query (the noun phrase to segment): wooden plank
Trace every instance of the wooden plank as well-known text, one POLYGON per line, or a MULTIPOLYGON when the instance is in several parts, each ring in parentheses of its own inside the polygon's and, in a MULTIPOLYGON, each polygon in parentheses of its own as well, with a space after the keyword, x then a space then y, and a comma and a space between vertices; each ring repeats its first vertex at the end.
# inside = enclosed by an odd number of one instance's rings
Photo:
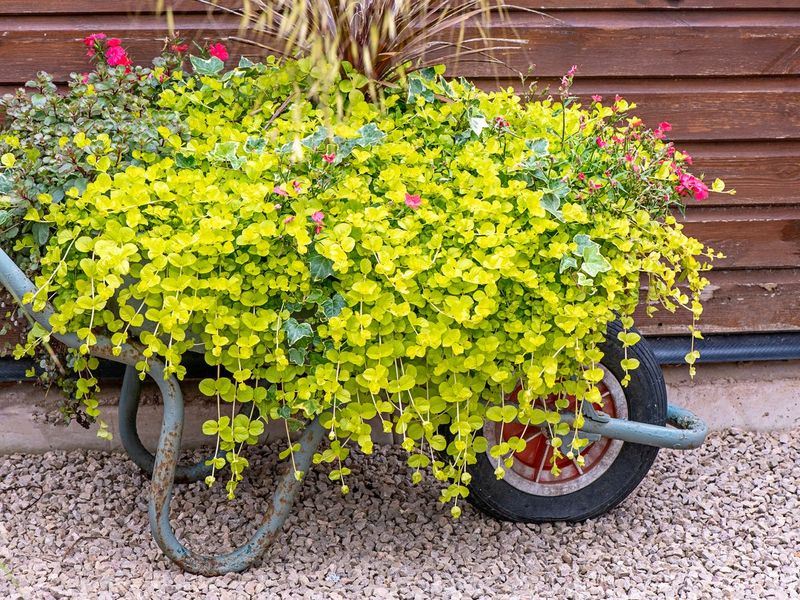
MULTIPOLYGON (((39 70, 48 71, 58 81, 66 81, 70 73, 87 71, 91 68, 82 41, 87 32, 103 32, 111 36, 120 38, 137 64, 147 65, 162 50, 165 38, 168 34, 167 19, 163 16, 143 16, 120 19, 109 16, 93 16, 80 17, 80 28, 76 28, 77 23, 73 20, 53 17, 34 17, 0 18, 0 64, 4 65, 0 71, 0 84, 15 84, 31 78, 39 70)), ((234 17, 218 16, 209 17, 201 14, 176 15, 174 19, 175 30, 201 43, 208 41, 217 41, 238 33, 238 19, 234 17)), ((228 44, 232 54, 231 63, 236 62, 238 53, 253 53, 253 47, 247 48, 240 44, 228 44)))
MULTIPOLYGON (((488 35, 500 38, 516 37, 528 40, 527 46, 497 54, 509 67, 473 62, 456 66, 451 70, 458 75, 494 77, 508 73, 527 72, 532 66, 540 77, 558 77, 569 69, 572 64, 577 64, 585 76, 652 77, 733 76, 787 75, 800 73, 800 54, 797 42, 800 31, 800 11, 721 11, 566 11, 548 16, 522 13, 514 15, 513 27, 500 24, 487 28, 488 35)), ((479 35, 478 29, 468 29, 467 36, 479 35)))
MULTIPOLYGON (((598 0, 510 0, 508 4, 525 9, 545 11, 582 10, 590 11, 605 10, 668 10, 672 11, 721 9, 736 10, 770 9, 775 10, 800 9, 800 0, 598 0)), ((181 12, 206 12, 209 7, 195 0, 86 0, 3 0, 0 4, 0 15, 29 14, 95 14, 99 13, 138 14, 149 12, 161 12, 168 7, 181 12)), ((230 0, 224 3, 233 6, 242 6, 242 0, 230 0)), ((514 8, 510 8, 509 12, 516 12, 514 8)))
MULTIPOLYGON (((663 120, 674 125, 669 138, 679 142, 691 141, 800 139, 800 83, 796 78, 768 77, 754 79, 744 78, 723 78, 646 79, 638 80, 606 78, 602 79, 577 77, 572 90, 585 106, 591 104, 591 95, 600 94, 609 104, 617 94, 638 105, 632 112, 653 127, 663 120)), ((520 90, 525 89, 519 80, 505 79, 480 79, 475 82, 486 90, 510 86, 520 90)), ((558 80, 544 78, 536 81, 539 90, 557 93, 558 80)))
MULTIPOLYGON (((517 7, 526 9, 544 11, 584 10, 588 11, 607 10, 666 10, 670 11, 699 10, 775 10, 800 9, 800 0, 597 0, 511 0, 507 3, 512 5, 508 12, 516 12, 517 7)), ((149 12, 161 12, 168 8, 178 12, 207 12, 208 6, 195 0, 76 0, 3 0, 0 4, 0 15, 31 14, 90 14, 105 13, 128 14, 141 14, 149 12)), ((242 7, 242 0, 217 0, 217 4, 238 7, 242 7)))
MULTIPOLYGON (((514 18, 514 28, 499 25, 489 28, 488 34, 503 37, 518 36, 531 41, 525 48, 500 54, 514 70, 526 72, 533 64, 539 77, 559 77, 573 64, 578 64, 584 77, 672 77, 781 75, 800 74, 800 57, 797 41, 800 36, 800 11, 787 11, 778 13, 762 12, 701 11, 678 13, 667 11, 590 12, 567 11, 551 18, 521 13, 514 18)), ((69 71, 83 69, 82 50, 73 45, 88 31, 102 31, 126 39, 134 56, 148 57, 159 45, 157 41, 166 33, 166 18, 143 15, 135 18, 121 19, 116 15, 89 14, 81 16, 79 28, 76 21, 59 15, 31 17, 0 17, 0 58, 3 62, 2 82, 24 81, 38 68, 49 68, 63 78, 69 71)), ((221 38, 238 30, 238 19, 198 14, 176 14, 175 28, 187 34, 197 33, 202 39, 221 38)), ((508 76, 511 71, 493 65, 470 63, 451 68, 451 72, 478 77, 508 76)), ((466 35, 478 34, 470 29, 466 35)))
POLYGON ((712 181, 717 177, 725 181, 728 188, 737 190, 736 196, 713 194, 702 205, 737 206, 772 204, 800 204, 800 142, 719 143, 692 142, 679 145, 694 157, 693 172, 700 174, 704 173, 707 181, 712 181))
MULTIPOLYGON (((33 15, 56 14, 75 16, 87 14, 110 13, 121 15, 152 13, 158 14, 167 11, 205 13, 211 8, 195 0, 24 0, 3 0, 0 4, 0 15, 33 15)), ((235 3, 241 6, 241 1, 235 3)))
MULTIPOLYGON (((707 275, 711 283, 704 293, 704 312, 699 325, 704 333, 732 333, 800 330, 800 270, 772 270, 736 271, 714 270, 707 275)), ((644 306, 640 306, 635 316, 638 327, 647 335, 686 334, 686 326, 692 323, 689 311, 679 311, 673 314, 660 309, 652 318, 647 318, 644 306)))
POLYGON ((718 268, 737 269, 770 268, 800 268, 800 206, 768 206, 740 208, 703 207, 693 203, 683 219, 686 233, 702 241, 713 248, 724 253, 727 257, 714 262, 718 268))
POLYGON ((546 11, 583 9, 581 10, 606 10, 610 9, 627 10, 671 10, 676 11, 706 9, 721 10, 719 9, 736 10, 769 9, 775 10, 792 9, 800 8, 800 1, 796 0, 510 0, 510 4, 530 9, 546 11))

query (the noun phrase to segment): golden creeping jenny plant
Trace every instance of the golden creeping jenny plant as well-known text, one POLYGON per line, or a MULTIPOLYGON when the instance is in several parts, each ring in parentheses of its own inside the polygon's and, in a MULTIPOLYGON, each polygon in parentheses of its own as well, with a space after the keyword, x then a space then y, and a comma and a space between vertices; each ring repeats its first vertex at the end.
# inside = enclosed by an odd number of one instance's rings
MULTIPOLYGON (((214 460, 216 472, 229 465, 227 489, 232 494, 248 461, 239 444, 255 444, 267 421, 284 420, 286 431, 319 414, 332 442, 316 459, 333 465, 330 475, 347 492, 345 459, 353 446, 371 453, 374 422, 402 437, 415 482, 427 466, 446 485, 441 494, 457 516, 476 454, 488 451, 510 463, 524 440, 512 438, 491 449, 480 432, 485 421, 520 422, 568 433, 557 412, 536 407, 535 399, 554 393, 563 409, 570 394, 582 402, 600 403, 601 350, 607 324, 618 318, 630 329, 643 273, 649 280, 649 301, 701 314, 699 297, 711 252, 685 234, 667 209, 679 203, 678 191, 701 183, 684 172, 685 157, 626 113, 627 103, 578 105, 548 99, 524 104, 512 91, 482 92, 463 81, 445 81, 440 68, 426 69, 384 92, 381 104, 367 102, 353 79, 342 79, 336 87, 350 98, 343 117, 332 121, 329 96, 305 97, 314 75, 309 61, 253 63, 244 60, 238 68, 222 74, 221 63, 196 61, 196 75, 176 73, 159 98, 159 110, 174 111, 188 134, 160 129, 167 152, 134 154, 140 164, 98 175, 81 194, 76 189, 36 218, 54 225, 34 303, 53 302, 56 332, 77 331, 87 355, 98 332, 109 332, 115 344, 140 343, 148 360, 136 366, 145 375, 151 361, 164 361, 168 372, 183 377, 182 356, 199 350, 219 374, 200 383, 201 392, 217 401, 218 416, 202 427, 227 454, 214 460), (523 389, 514 404, 504 399, 520 382, 523 389)), ((85 356, 77 361, 87 399, 96 384, 85 356)), ((579 437, 555 454, 577 456, 587 442, 579 437)), ((619 335, 626 348, 640 338, 628 330, 619 335)), ((283 457, 289 459, 298 448, 289 441, 283 457)), ((626 358, 622 367, 635 370, 638 361, 626 358)))

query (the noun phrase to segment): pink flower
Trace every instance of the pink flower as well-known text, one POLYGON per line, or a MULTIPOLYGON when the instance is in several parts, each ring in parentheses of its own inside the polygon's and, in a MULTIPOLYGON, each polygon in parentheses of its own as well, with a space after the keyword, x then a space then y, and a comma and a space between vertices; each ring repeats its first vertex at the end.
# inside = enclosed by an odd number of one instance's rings
POLYGON ((287 224, 293 222, 295 218, 294 216, 288 216, 284 219, 284 223, 287 224))
POLYGON ((315 235, 319 235, 321 232, 323 228, 323 226, 321 225, 317 225, 319 226, 316 226, 314 231, 315 233, 315 235))
POLYGON ((597 137, 596 139, 596 143, 598 147, 603 148, 607 146, 608 145, 606 141, 604 141, 601 137, 597 137))
POLYGON ((118 38, 108 38, 106 43, 108 47, 116 47, 121 46, 121 40, 118 38))
POLYGON ((106 61, 109 66, 129 66, 133 63, 122 46, 112 46, 107 49, 105 55, 106 61))
POLYGON ((273 189, 273 192, 278 195, 283 196, 288 196, 288 193, 281 187, 276 185, 273 189))
POLYGON ((417 209, 421 204, 421 199, 420 195, 413 195, 406 192, 404 203, 409 207, 413 209, 417 209))
POLYGON ((311 220, 316 223, 321 225, 324 219, 324 213, 321 211, 315 211, 311 216, 311 220))
POLYGON ((662 131, 667 132, 671 131, 672 127, 670 123, 665 121, 660 123, 658 127, 659 127, 662 131))
POLYGON ((189 45, 185 43, 183 44, 175 44, 171 46, 171 50, 176 53, 182 53, 187 51, 189 47, 189 45))
POLYGON ((592 100, 595 102, 601 102, 603 98, 603 96, 601 95, 592 95, 592 100))
POLYGON ((322 158, 325 163, 331 164, 335 161, 336 155, 335 153, 332 153, 328 154, 323 154, 322 158))
POLYGON ((589 188, 592 190, 598 190, 602 187, 602 183, 596 182, 591 182, 590 180, 589 184, 589 188))
POLYGON ((229 54, 227 48, 221 43, 217 43, 209 45, 208 50, 210 55, 219 59, 225 61, 229 58, 229 54))
POLYGON ((89 73, 84 73, 82 74, 81 83, 84 84, 88 84, 89 80, 89 73))
POLYGON ((611 139, 616 144, 622 144, 624 141, 625 140, 618 135, 614 135, 611 139))
POLYGON ((88 36, 83 39, 84 45, 88 48, 87 53, 87 57, 92 57, 97 53, 95 48, 97 41, 102 40, 107 38, 106 34, 102 33, 96 33, 88 36))
POLYGON ((695 200, 706 200, 709 196, 709 191, 707 186, 699 179, 687 173, 681 173, 679 176, 679 182, 676 190, 679 194, 684 195, 692 194, 695 200))
POLYGON ((658 128, 656 128, 653 133, 653 134, 656 139, 664 139, 665 135, 662 129, 658 128))
POLYGON ((293 180, 292 183, 293 187, 296 192, 300 192, 301 190, 301 184, 295 180, 293 180))
POLYGON ((622 99, 622 97, 618 94, 616 95, 615 96, 615 103, 619 103, 622 99))
POLYGON ((577 174, 579 175, 577 176, 580 181, 584 181, 586 177, 584 173, 580 172, 582 173, 577 174))
POLYGON ((106 39, 107 38, 106 34, 102 33, 96 33, 88 36, 84 38, 83 42, 85 46, 89 47, 93 46, 96 40, 106 39))
POLYGON ((629 153, 627 153, 624 157, 625 161, 630 162, 634 161, 633 160, 633 156, 629 153))
POLYGON ((684 162, 687 162, 685 163, 691 165, 693 164, 693 160, 691 156, 686 152, 685 151, 681 153, 684 155, 684 162))
POLYGON ((577 71, 578 68, 577 65, 572 65, 570 69, 569 69, 567 73, 567 77, 573 77, 577 71))

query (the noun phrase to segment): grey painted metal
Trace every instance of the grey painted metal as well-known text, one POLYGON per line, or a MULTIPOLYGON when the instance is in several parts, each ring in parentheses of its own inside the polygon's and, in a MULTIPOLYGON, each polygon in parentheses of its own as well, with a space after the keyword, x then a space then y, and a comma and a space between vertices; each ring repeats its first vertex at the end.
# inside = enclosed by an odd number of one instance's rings
MULTIPOLYGON (((205 555, 193 553, 179 542, 169 522, 170 512, 169 508, 183 422, 183 401, 178 385, 164 392, 165 413, 154 471, 152 495, 149 507, 151 531, 156 542, 165 554, 184 569, 192 573, 211 576, 244 570, 254 563, 279 534, 302 482, 296 479, 290 468, 279 481, 261 525, 247 543, 224 555, 205 555)), ((324 436, 324 429, 316 418, 305 430, 300 440, 301 448, 295 455, 295 462, 298 470, 306 472, 311 465, 313 455, 324 436)))
MULTIPOLYGON (((169 508, 177 467, 184 417, 183 395, 175 376, 166 378, 161 364, 150 359, 150 375, 160 390, 164 401, 164 413, 160 438, 154 465, 149 506, 151 532, 162 551, 180 566, 191 572, 206 575, 214 575, 243 570, 254 562, 279 533, 301 484, 291 471, 280 480, 264 520, 249 542, 229 553, 221 555, 204 555, 193 553, 178 541, 169 522, 169 508)), ((36 287, 7 255, 0 248, 0 282, 15 298, 27 313, 47 331, 52 331, 49 320, 54 312, 48 304, 40 311, 35 311, 30 304, 23 304, 21 300, 27 293, 35 293, 36 287)), ((95 356, 131 366, 144 359, 139 349, 125 343, 118 354, 113 353, 114 346, 107 337, 99 335, 91 351, 95 356)), ((313 455, 323 437, 323 429, 316 418, 307 428, 300 440, 302 450, 294 455, 298 470, 308 471, 313 455)), ((69 347, 76 348, 83 343, 74 333, 58 334, 52 333, 53 337, 69 347)))
MULTIPOLYGON (((662 426, 608 417, 599 412, 600 418, 594 418, 588 414, 584 414, 584 424, 581 428, 582 432, 595 434, 628 442, 641 444, 663 448, 680 449, 690 449, 699 447, 704 441, 708 432, 707 426, 700 418, 689 411, 680 407, 670 404, 667 410, 667 421, 674 429, 662 426)), ((575 418, 574 413, 562 413, 562 420, 571 424, 575 418)))
MULTIPOLYGON (((151 477, 154 469, 155 457, 143 444, 138 434, 137 419, 142 384, 137 371, 134 367, 128 365, 125 370, 120 395, 118 411, 118 424, 120 441, 133 462, 144 472, 151 477)), ((213 467, 205 464, 205 458, 194 465, 178 466, 175 475, 175 483, 189 483, 201 480, 211 473, 213 467)))

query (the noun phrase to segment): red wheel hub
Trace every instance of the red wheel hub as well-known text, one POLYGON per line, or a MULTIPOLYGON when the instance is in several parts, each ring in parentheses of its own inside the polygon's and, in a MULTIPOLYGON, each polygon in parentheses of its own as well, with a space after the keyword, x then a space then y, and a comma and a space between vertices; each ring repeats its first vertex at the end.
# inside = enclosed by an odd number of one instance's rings
MULTIPOLYGON (((513 437, 522 437, 528 441, 524 450, 514 454, 514 462, 506 478, 519 483, 516 487, 531 487, 524 482, 530 482, 537 490, 541 491, 540 486, 547 486, 551 488, 548 493, 558 495, 584 486, 578 479, 593 480, 600 474, 597 470, 604 471, 616 455, 606 457, 610 449, 616 447, 618 454, 620 444, 611 439, 603 438, 593 442, 583 448, 581 453, 584 458, 584 464, 579 466, 576 460, 564 456, 554 461, 561 473, 557 476, 552 475, 554 448, 549 444, 550 436, 547 426, 526 426, 516 421, 509 423, 496 423, 493 438, 498 441, 506 441, 513 437), (561 488, 561 492, 554 488, 561 488)), ((628 414, 618 415, 617 406, 619 401, 606 384, 605 380, 597 385, 603 399, 603 412, 613 418, 620 416, 624 418, 628 414)), ((552 395, 544 399, 537 400, 537 404, 549 410, 555 410, 556 396, 552 395)), ((574 412, 576 408, 575 397, 568 397, 570 402, 566 410, 574 412)), ((518 386, 506 400, 515 402, 521 386, 518 386)), ((564 448, 563 453, 567 453, 568 449, 564 448)), ((621 400, 625 402, 624 395, 621 400)))

